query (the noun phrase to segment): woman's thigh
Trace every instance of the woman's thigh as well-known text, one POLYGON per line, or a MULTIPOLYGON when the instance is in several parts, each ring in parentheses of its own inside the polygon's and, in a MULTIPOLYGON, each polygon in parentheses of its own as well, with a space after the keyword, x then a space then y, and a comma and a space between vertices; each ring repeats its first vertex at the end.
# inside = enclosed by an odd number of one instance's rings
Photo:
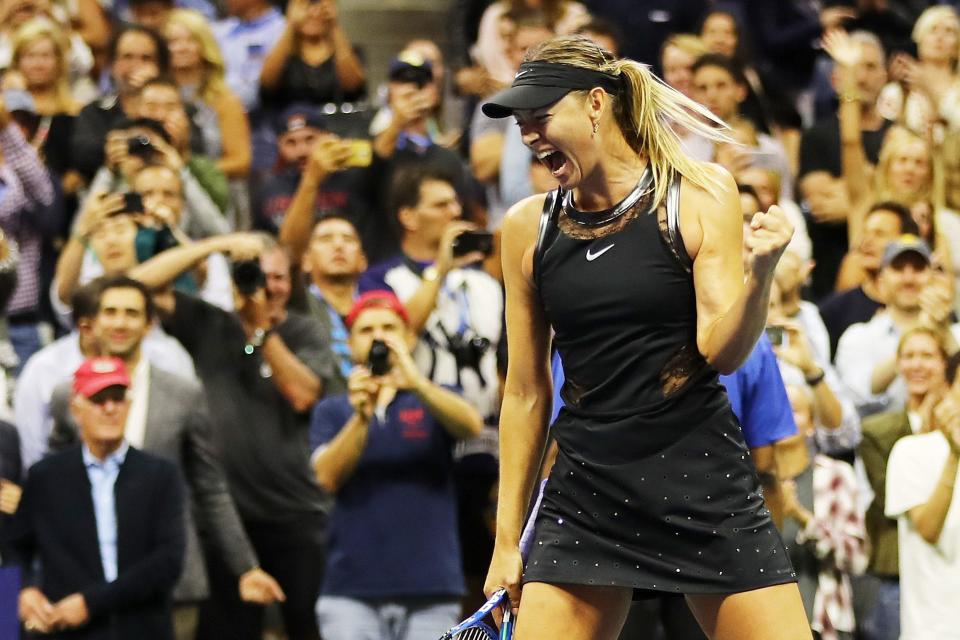
POLYGON ((625 587, 609 587, 574 585, 557 585, 538 582, 524 584, 513 640, 554 640, 559 637, 568 640, 616 640, 629 610, 632 597, 632 589, 625 587))
POLYGON ((687 600, 694 615, 707 636, 713 640, 768 640, 773 637, 782 640, 811 640, 812 636, 799 591, 795 582, 726 595, 688 595, 687 600))

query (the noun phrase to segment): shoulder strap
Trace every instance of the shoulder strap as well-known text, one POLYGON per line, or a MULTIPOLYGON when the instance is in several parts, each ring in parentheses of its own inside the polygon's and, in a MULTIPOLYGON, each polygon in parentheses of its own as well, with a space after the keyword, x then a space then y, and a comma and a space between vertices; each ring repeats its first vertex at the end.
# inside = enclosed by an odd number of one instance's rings
POLYGON ((557 222, 564 195, 562 188, 558 187, 557 189, 548 193, 543 206, 533 260, 533 276, 535 284, 539 287, 539 275, 542 258, 557 228, 557 222))
POLYGON ((682 176, 675 172, 671 178, 671 183, 667 190, 666 201, 667 233, 671 247, 685 269, 689 271, 692 267, 692 263, 683 241, 680 229, 680 191, 682 176))

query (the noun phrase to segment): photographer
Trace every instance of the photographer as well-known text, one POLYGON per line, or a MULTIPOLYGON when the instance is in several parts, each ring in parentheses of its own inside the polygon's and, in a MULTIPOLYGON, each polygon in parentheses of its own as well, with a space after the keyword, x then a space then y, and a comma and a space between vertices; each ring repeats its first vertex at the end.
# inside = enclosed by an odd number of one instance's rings
MULTIPOLYGON (((334 365, 313 321, 285 310, 290 292, 290 263, 284 251, 267 237, 236 234, 209 239, 167 251, 141 265, 130 274, 151 288, 159 288, 213 251, 231 250, 234 259, 233 274, 236 313, 229 313, 189 295, 178 292, 161 304, 163 327, 183 344, 194 360, 198 375, 206 390, 214 432, 231 492, 262 568, 277 579, 287 599, 281 604, 287 634, 291 639, 318 638, 313 611, 323 572, 327 501, 313 479, 306 446, 307 414, 333 375, 334 365)), ((234 573, 218 558, 210 554, 211 601, 201 615, 199 637, 260 638, 264 610, 239 602, 234 573)))
POLYGON ((189 155, 189 148, 181 149, 177 137, 171 135, 163 122, 149 118, 139 118, 122 122, 108 133, 105 146, 106 164, 98 170, 91 184, 91 193, 100 190, 124 190, 144 166, 151 164, 163 164, 179 175, 184 195, 184 214, 180 222, 181 227, 191 238, 200 238, 227 232, 230 228, 214 197, 226 205, 227 185, 224 176, 206 159, 189 155))
POLYGON ((482 428, 481 416, 455 393, 429 381, 418 370, 406 346, 411 337, 406 310, 392 293, 374 290, 359 297, 347 318, 351 354, 356 364, 349 380, 349 393, 322 400, 313 411, 310 432, 317 483, 338 498, 331 514, 328 567, 316 613, 325 640, 348 640, 385 637, 379 630, 388 624, 406 629, 406 638, 436 638, 456 622, 460 608, 458 598, 464 591, 457 532, 452 449, 456 439, 476 436, 482 428))
POLYGON ((496 354, 502 331, 503 297, 499 283, 480 269, 467 267, 483 259, 492 249, 489 233, 475 231, 473 225, 460 220, 461 206, 450 178, 442 172, 424 167, 398 173, 392 189, 390 210, 394 211, 401 231, 401 253, 370 268, 360 279, 359 291, 392 290, 409 310, 411 333, 421 339, 412 354, 420 369, 434 382, 458 387, 466 399, 485 417, 496 415, 499 406, 496 354))

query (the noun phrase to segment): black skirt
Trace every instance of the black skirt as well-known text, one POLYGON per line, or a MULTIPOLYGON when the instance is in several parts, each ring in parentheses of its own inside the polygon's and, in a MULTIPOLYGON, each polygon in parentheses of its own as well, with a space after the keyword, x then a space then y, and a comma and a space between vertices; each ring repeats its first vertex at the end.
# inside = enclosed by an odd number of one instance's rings
POLYGON ((763 500, 757 475, 737 421, 724 395, 696 394, 705 404, 688 397, 682 405, 614 418, 594 419, 563 409, 553 427, 560 451, 545 488, 523 581, 632 587, 637 599, 663 592, 690 594, 734 593, 797 580, 791 562, 763 500))

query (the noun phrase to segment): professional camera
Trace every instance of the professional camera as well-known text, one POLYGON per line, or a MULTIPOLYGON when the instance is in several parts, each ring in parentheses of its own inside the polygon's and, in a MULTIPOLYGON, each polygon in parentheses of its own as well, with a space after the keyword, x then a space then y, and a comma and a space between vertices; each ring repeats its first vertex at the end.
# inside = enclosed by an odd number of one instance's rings
POLYGON ((490 342, 487 338, 475 335, 467 337, 463 334, 455 334, 447 337, 449 351, 454 355, 458 369, 473 369, 483 381, 483 377, 480 367, 480 362, 483 356, 490 347, 490 342))
POLYGON ((252 296, 258 289, 265 288, 266 284, 266 278, 257 259, 233 262, 232 271, 232 279, 238 291, 245 296, 252 296))
POLYGON ((382 376, 389 372, 390 368, 389 358, 390 354, 390 349, 382 340, 373 340, 370 349, 368 356, 368 366, 370 371, 373 376, 382 376))
POLYGON ((127 139, 128 151, 129 155, 147 159, 151 157, 155 150, 150 140, 147 136, 141 134, 132 136, 127 139))

